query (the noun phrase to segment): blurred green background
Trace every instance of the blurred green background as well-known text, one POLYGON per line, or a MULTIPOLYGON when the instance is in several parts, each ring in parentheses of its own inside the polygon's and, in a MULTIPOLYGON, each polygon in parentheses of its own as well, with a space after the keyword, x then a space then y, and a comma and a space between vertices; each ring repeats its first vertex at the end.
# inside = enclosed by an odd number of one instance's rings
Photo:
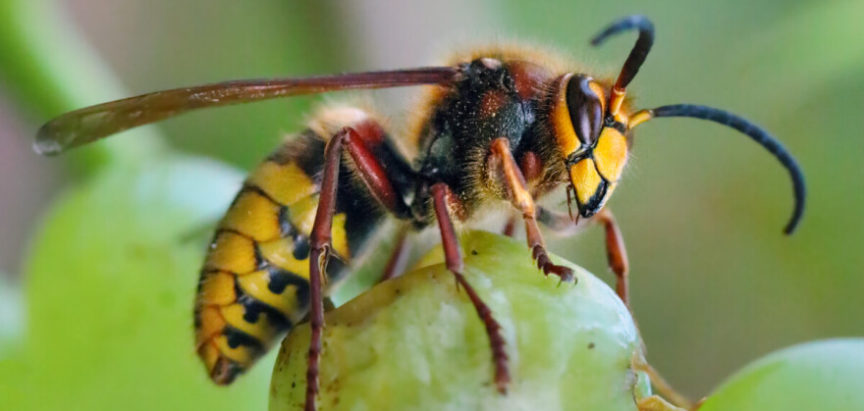
MULTIPOLYGON (((693 397, 702 396, 738 367, 776 348, 821 337, 864 335, 864 252, 864 177, 861 114, 864 109, 864 25, 864 1, 744 1, 582 2, 454 1, 369 2, 210 1, 205 4, 164 0, 115 2, 107 0, 29 1, 0 0, 0 225, 0 341, 0 360, 9 363, 28 356, 20 351, 70 324, 51 324, 51 314, 39 317, 36 291, 22 292, 25 285, 51 288, 50 276, 31 281, 31 272, 48 275, 57 269, 27 256, 53 256, 31 240, 59 195, 85 198, 95 174, 113 188, 126 185, 116 163, 151 158, 142 153, 160 153, 157 134, 177 149, 248 169, 269 152, 285 134, 298 130, 312 104, 339 96, 300 98, 197 112, 51 160, 38 157, 29 148, 37 126, 65 110, 158 89, 239 78, 313 74, 425 65, 438 62, 456 45, 522 40, 559 49, 599 74, 616 74, 634 40, 630 34, 593 51, 587 41, 596 30, 622 14, 647 14, 657 26, 655 46, 631 88, 641 108, 673 103, 703 103, 738 113, 770 129, 800 161, 809 184, 808 208, 799 231, 787 239, 780 232, 791 210, 791 188, 784 170, 763 150, 734 131, 695 120, 662 119, 640 128, 626 177, 610 203, 627 240, 632 272, 632 305, 648 348, 648 358, 676 386, 693 397)), ((208 163, 217 172, 194 170, 177 178, 219 175, 212 181, 189 181, 185 214, 203 225, 223 207, 240 175, 208 163), (214 196, 207 213, 190 212, 211 203, 207 195, 214 196)), ((601 230, 591 229, 573 239, 549 239, 552 249, 608 280, 601 230)), ((169 267, 187 295, 194 289, 203 242, 183 245, 183 262, 169 267)), ((113 216, 85 215, 93 209, 72 206, 44 221, 41 237, 57 242, 80 231, 52 229, 52 217, 72 225, 80 212, 82 222, 113 216)), ((379 92, 374 99, 397 122, 413 108, 405 92, 379 92)), ((166 315, 187 321, 189 301, 172 302, 166 315)), ((80 253, 98 255, 85 237, 69 237, 80 253)), ((136 192, 128 193, 143 210, 163 205, 136 192)), ((56 290, 51 302, 86 301, 56 290)), ((133 373, 113 378, 120 386, 133 373)), ((57 277, 76 274, 60 270, 57 277)), ((168 245, 158 253, 173 253, 168 245)), ((266 399, 266 385, 258 389, 266 399)))

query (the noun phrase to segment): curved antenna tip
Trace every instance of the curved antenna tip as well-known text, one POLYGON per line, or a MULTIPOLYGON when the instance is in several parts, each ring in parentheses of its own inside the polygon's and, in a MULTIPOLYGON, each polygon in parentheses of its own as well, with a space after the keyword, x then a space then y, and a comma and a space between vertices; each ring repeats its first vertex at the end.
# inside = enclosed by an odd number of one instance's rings
POLYGON ((787 170, 793 186, 794 200, 794 209, 791 217, 783 231, 787 236, 794 232, 802 218, 806 200, 806 189, 804 176, 797 161, 777 139, 765 130, 751 122, 741 117, 724 110, 700 105, 684 104, 675 104, 655 108, 648 111, 654 118, 665 117, 688 117, 711 121, 734 129, 746 135, 771 153, 787 170))
POLYGON ((792 235, 796 230, 803 216, 806 195, 805 190, 803 175, 800 174, 794 181, 795 207, 792 216, 783 231, 785 235, 792 235))
POLYGON ((38 154, 44 156, 53 156, 63 152, 63 147, 57 140, 50 137, 43 126, 39 131, 35 140, 32 145, 33 150, 38 154))
POLYGON ((653 33, 654 28, 653 24, 648 17, 644 15, 637 14, 623 17, 609 24, 609 25, 590 39, 590 44, 595 47, 600 45, 607 39, 613 35, 626 30, 637 28, 643 31, 648 31, 653 33))

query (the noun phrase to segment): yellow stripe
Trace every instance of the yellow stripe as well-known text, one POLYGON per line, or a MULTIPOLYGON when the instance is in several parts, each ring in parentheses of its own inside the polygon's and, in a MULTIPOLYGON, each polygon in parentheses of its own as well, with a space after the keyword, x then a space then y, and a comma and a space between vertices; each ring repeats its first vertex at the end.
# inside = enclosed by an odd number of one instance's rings
POLYGON ((628 123, 628 128, 632 129, 644 122, 650 120, 653 116, 651 110, 641 110, 635 113, 630 118, 628 123))
POLYGON ((208 306, 202 308, 199 314, 199 325, 196 336, 198 345, 199 344, 205 343, 209 338, 218 333, 221 333, 225 325, 225 322, 218 310, 218 308, 214 306, 208 306))
POLYGON ((577 198, 580 204, 587 204, 596 191, 601 181, 601 178, 596 169, 593 160, 588 158, 582 160, 571 166, 569 170, 572 183, 576 191, 577 198))
POLYGON ((291 238, 283 238, 281 239, 267 242, 259 244, 259 249, 262 257, 274 265, 285 270, 293 273, 305 278, 309 279, 309 265, 308 258, 301 260, 296 259, 293 255, 294 246, 291 238))
POLYGON ((204 305, 224 305, 232 303, 236 301, 237 297, 234 291, 234 275, 226 272, 210 272, 202 274, 201 285, 201 291, 198 297, 199 304, 204 305))
POLYGON ((309 176, 300 168, 292 162, 284 164, 278 164, 272 161, 268 161, 261 164, 249 177, 248 182, 260 188, 271 197, 283 205, 290 205, 317 192, 318 188, 309 176))
POLYGON ((227 338, 223 335, 222 335, 214 339, 216 345, 223 356, 238 363, 244 368, 250 364, 256 357, 248 346, 240 345, 236 348, 232 348, 228 345, 227 338))
POLYGON ((279 211, 281 207, 266 197, 255 191, 247 190, 240 194, 221 222, 221 227, 232 229, 245 234, 258 241, 265 241, 276 237, 280 234, 279 211))
POLYGON ((341 213, 334 216, 331 231, 331 241, 334 251, 340 256, 347 259, 351 256, 348 245, 347 232, 345 228, 346 218, 346 213, 341 213))
MULTIPOLYGON (((302 234, 309 236, 313 228, 319 202, 319 197, 317 194, 298 201, 289 207, 290 219, 293 226, 302 234)), ((342 258, 350 258, 350 251, 348 245, 346 228, 345 230, 346 217, 345 213, 340 213, 333 216, 331 232, 331 241, 334 249, 342 258)))
POLYGON ((222 231, 212 245, 205 264, 205 268, 214 269, 236 273, 247 273, 253 271, 256 265, 255 252, 254 244, 252 240, 236 233, 224 231, 222 231))
POLYGON ((317 210, 319 196, 316 194, 298 200, 289 206, 291 224, 301 233, 308 236, 312 230, 317 210))
POLYGON ((202 359, 208 371, 213 369, 220 355, 218 349, 210 344, 202 344, 198 351, 199 355, 202 359))
POLYGON ((276 294, 270 291, 269 286, 269 273, 266 271, 258 271, 251 274, 239 278, 238 282, 241 288, 246 294, 263 303, 278 310, 287 318, 294 320, 297 316, 298 303, 296 292, 296 286, 290 284, 286 286, 281 294, 276 294))
POLYGON ((568 73, 560 79, 559 90, 554 105, 552 115, 552 119, 556 141, 558 146, 565 158, 579 148, 581 144, 574 130, 566 100, 566 89, 568 81, 573 73, 568 73))
POLYGON ((593 152, 597 167, 602 176, 611 182, 618 181, 626 163, 628 155, 626 138, 617 130, 611 127, 605 127, 601 133, 593 152))

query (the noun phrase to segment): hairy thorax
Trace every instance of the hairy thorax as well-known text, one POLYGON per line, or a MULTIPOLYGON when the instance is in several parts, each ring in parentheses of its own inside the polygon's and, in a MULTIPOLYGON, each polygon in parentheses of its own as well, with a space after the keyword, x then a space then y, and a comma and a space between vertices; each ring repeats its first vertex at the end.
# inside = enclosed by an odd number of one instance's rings
MULTIPOLYGON (((494 57, 480 57, 460 64, 464 76, 451 86, 439 88, 433 97, 432 109, 418 130, 419 154, 417 165, 421 179, 429 183, 446 182, 459 198, 462 208, 454 213, 461 219, 470 218, 474 211, 489 200, 499 200, 507 197, 504 188, 489 178, 486 162, 492 140, 502 137, 507 138, 517 161, 530 163, 538 172, 532 183, 547 192, 557 167, 550 167, 555 157, 553 138, 544 124, 546 101, 557 74, 549 68, 517 58, 506 59, 494 57)), ((428 215, 423 184, 419 184, 414 206, 416 215, 428 215)))

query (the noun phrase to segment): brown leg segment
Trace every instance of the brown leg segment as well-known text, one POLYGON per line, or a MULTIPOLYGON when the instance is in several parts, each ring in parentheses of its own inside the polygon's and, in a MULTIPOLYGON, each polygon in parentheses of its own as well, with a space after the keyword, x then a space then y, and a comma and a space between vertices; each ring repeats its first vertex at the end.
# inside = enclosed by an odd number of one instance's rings
POLYGON ((332 221, 335 210, 335 203, 338 177, 341 160, 341 151, 344 133, 341 133, 331 139, 325 150, 325 163, 319 203, 311 235, 310 268, 310 312, 309 317, 311 333, 307 363, 305 411, 312 411, 316 410, 316 399, 318 388, 319 357, 321 350, 321 332, 324 325, 322 283, 330 248, 332 221))
POLYGON ((621 300, 629 307, 629 265, 626 250, 621 232, 611 212, 607 209, 604 209, 595 216, 604 227, 606 235, 605 238, 607 253, 608 264, 615 275, 617 279, 616 286, 616 292, 621 300))
MULTIPOLYGON (((542 173, 542 164, 536 154, 529 151, 522 156, 519 163, 521 171, 525 180, 528 182, 532 182, 540 177, 542 173)), ((518 215, 513 215, 509 217, 503 230, 503 234, 511 238, 515 236, 516 225, 518 222, 518 215)))
POLYGON ((525 179, 509 148, 509 141, 505 138, 494 139, 491 145, 490 164, 490 172, 496 173, 500 171, 499 176, 509 191, 511 201, 515 207, 521 211, 525 223, 527 242, 532 251, 532 256, 541 270, 547 275, 551 273, 559 276, 562 281, 573 281, 573 271, 566 267, 553 264, 545 249, 544 242, 536 220, 536 207, 532 196, 528 190, 525 179))
POLYGON ((400 274, 404 268, 409 253, 408 252, 410 248, 407 241, 407 230, 404 228, 400 228, 396 245, 392 252, 384 271, 378 281, 378 283, 383 282, 400 274))
POLYGON ((321 354, 321 332, 324 326, 322 285, 331 246, 332 221, 335 210, 343 143, 355 164, 360 175, 368 185, 372 194, 391 210, 395 207, 398 197, 382 167, 365 145, 363 135, 353 128, 346 128, 334 135, 327 145, 325 151, 324 167, 318 206, 310 238, 310 308, 309 319, 311 332, 306 377, 307 381, 305 407, 306 411, 314 411, 316 407, 316 398, 318 390, 319 358, 321 354))
POLYGON ((433 198, 434 207, 441 234, 446 264, 448 268, 454 275, 458 284, 464 288, 485 326, 490 343, 495 371, 495 383, 498 390, 502 394, 506 393, 507 385, 510 381, 508 366, 508 358, 505 348, 505 342, 500 332, 501 326, 494 318, 490 309, 482 300, 473 288, 467 281, 462 273, 463 265, 461 250, 447 207, 448 201, 453 199, 451 189, 445 183, 436 183, 430 187, 433 198))
POLYGON ((503 229, 502 234, 508 237, 514 237, 516 228, 517 218, 516 216, 510 216, 507 220, 506 224, 503 229))
MULTIPOLYGON (((629 307, 629 265, 623 237, 611 211, 605 208, 591 219, 603 225, 606 235, 605 240, 606 244, 608 264, 616 277, 616 292, 623 302, 629 307)), ((577 231, 581 224, 575 223, 565 215, 539 207, 537 220, 550 229, 562 235, 568 235, 577 231)))

